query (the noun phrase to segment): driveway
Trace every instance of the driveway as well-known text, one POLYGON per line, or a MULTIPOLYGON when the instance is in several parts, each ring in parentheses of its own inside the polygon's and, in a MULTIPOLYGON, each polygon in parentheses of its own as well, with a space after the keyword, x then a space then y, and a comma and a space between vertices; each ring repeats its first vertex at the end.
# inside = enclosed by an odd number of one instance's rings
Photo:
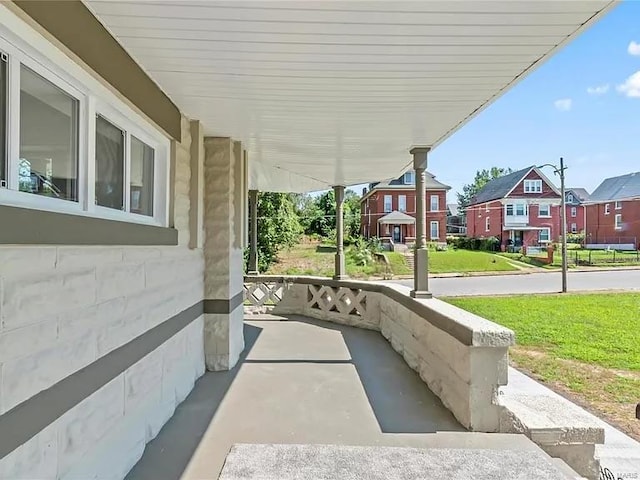
MULTIPOLYGON (((509 275, 466 277, 440 278, 429 278, 430 291, 436 296, 489 295, 512 294, 545 293, 559 292, 561 288, 561 273, 556 271, 551 273, 538 273, 522 275, 509 275)), ((577 291, 620 290, 640 291, 640 270, 618 270, 620 271, 568 272, 568 291, 577 291)), ((413 280, 400 280, 396 282, 409 286, 413 286, 413 280)))

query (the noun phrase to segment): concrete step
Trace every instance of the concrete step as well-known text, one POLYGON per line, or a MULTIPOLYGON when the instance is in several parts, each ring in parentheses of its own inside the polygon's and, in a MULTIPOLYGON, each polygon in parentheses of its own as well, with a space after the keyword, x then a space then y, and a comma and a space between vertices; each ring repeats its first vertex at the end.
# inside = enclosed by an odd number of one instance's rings
POLYGON ((232 447, 220 476, 220 480, 326 480, 338 478, 348 478, 354 480, 406 480, 430 478, 446 478, 450 480, 526 480, 544 478, 563 480, 574 480, 582 478, 565 465, 549 457, 539 449, 532 450, 528 447, 524 450, 501 449, 435 448, 421 449, 417 448, 327 445, 243 444, 237 444, 232 447))

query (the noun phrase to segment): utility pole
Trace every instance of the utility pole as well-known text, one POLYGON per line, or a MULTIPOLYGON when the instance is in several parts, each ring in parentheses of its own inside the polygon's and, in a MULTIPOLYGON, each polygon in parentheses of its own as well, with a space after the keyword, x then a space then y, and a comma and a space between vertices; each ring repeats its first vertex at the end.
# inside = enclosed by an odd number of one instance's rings
POLYGON ((565 170, 563 157, 560 157, 560 169, 555 173, 559 173, 561 186, 561 213, 560 217, 561 221, 561 229, 562 241, 561 245, 562 265, 562 293, 567 293, 567 272, 568 268, 567 259, 567 239, 566 210, 565 185, 565 170))

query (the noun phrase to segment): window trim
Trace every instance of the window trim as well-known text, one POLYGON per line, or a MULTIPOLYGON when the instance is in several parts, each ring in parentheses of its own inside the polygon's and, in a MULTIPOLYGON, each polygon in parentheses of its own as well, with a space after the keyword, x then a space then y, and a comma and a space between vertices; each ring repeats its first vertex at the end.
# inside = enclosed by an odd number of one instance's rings
POLYGON ((485 232, 489 232, 490 230, 490 217, 486 217, 485 220, 485 232))
POLYGON ((539 243, 550 243, 551 241, 551 231, 550 227, 543 227, 539 230, 538 239, 539 243), (542 241, 540 233, 544 231, 548 232, 547 233, 547 239, 542 241))
POLYGON ((393 195, 389 195, 385 194, 383 197, 383 212, 385 213, 389 213, 393 212, 393 195), (387 210, 387 199, 389 199, 389 210, 387 210))
POLYGON ((567 200, 566 198, 567 203, 573 203, 574 201, 574 197, 572 193, 568 193, 567 196, 567 200))
POLYGON ((614 229, 617 230, 622 230, 623 225, 622 220, 622 214, 615 214, 614 219, 614 229))
POLYGON ((403 174, 403 184, 406 185, 414 185, 415 183, 415 173, 412 171, 408 171, 403 174), (409 176, 408 178, 407 180, 407 176, 409 176))
POLYGON ((402 212, 406 212, 407 210, 407 196, 405 195, 399 195, 398 198, 398 211, 402 212), (404 207, 403 205, 404 202, 404 207))
POLYGON ((617 210, 621 210, 622 208, 622 201, 618 201, 616 200, 614 205, 614 209, 617 210))
POLYGON ((571 208, 570 215, 572 218, 576 218, 577 216, 577 207, 573 206, 571 208))
POLYGON ((577 223, 573 222, 575 223, 571 223, 571 233, 577 233, 577 223))
POLYGON ((435 194, 437 195, 430 195, 430 202, 429 204, 430 212, 438 212, 439 210, 439 195, 435 194), (436 200, 436 209, 433 209, 434 199, 436 200))
MULTIPOLYGON (((100 81, 63 53, 58 48, 16 17, 10 17, 6 23, 0 24, 0 50, 8 55, 8 62, 7 155, 7 188, 0 187, 0 206, 11 206, 53 212, 166 227, 169 223, 169 211, 170 189, 169 180, 170 158, 170 140, 166 134, 131 107, 100 81), (64 92, 78 100, 78 130, 77 201, 58 199, 18 191, 18 177, 17 164, 20 154, 20 67, 21 63, 64 92), (154 182, 153 217, 101 207, 94 209, 95 195, 95 116, 97 112, 115 124, 124 125, 126 130, 154 149, 154 182), (104 114, 104 109, 116 114, 126 122, 117 121, 111 114, 104 114)), ((124 186, 128 191, 130 186, 127 182, 124 186)))
POLYGON ((540 179, 525 179, 523 183, 523 190, 525 194, 529 194, 542 193, 543 189, 542 180, 540 179), (532 190, 533 189, 527 187, 532 185, 539 186, 539 190, 536 188, 532 190))
POLYGON ((432 221, 434 220, 430 221, 430 240, 438 240, 439 238, 439 221, 432 221), (433 234, 433 228, 434 224, 436 227, 436 231, 437 235, 435 236, 431 235, 433 234))
POLYGON ((538 207, 538 218, 551 218, 551 205, 549 204, 539 204, 538 207), (544 215, 542 214, 540 209, 541 209, 542 206, 546 206, 547 208, 548 213, 544 215))
POLYGON ((608 203, 607 202, 604 206, 604 213, 605 215, 609 215, 610 213, 610 204, 608 203))

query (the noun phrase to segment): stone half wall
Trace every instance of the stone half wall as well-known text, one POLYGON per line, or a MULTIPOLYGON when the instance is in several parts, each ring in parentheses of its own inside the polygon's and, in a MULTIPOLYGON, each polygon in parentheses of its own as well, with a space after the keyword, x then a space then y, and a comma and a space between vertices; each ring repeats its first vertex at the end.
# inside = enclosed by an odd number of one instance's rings
POLYGON ((203 308, 204 282, 204 257, 202 249, 190 249, 190 161, 191 139, 189 122, 183 118, 183 139, 172 146, 174 169, 173 221, 178 233, 178 246, 0 246, 0 432, 0 479, 37 478, 123 478, 141 455, 146 443, 155 436, 204 371, 203 308))

